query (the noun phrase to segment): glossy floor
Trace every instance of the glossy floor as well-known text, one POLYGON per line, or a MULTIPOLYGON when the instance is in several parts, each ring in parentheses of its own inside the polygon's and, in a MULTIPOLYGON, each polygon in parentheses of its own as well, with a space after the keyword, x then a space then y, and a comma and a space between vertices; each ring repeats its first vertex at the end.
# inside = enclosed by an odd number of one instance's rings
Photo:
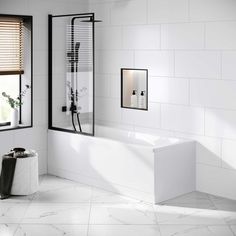
POLYGON ((236 202, 202 193, 194 192, 163 203, 158 205, 154 205, 142 202, 109 192, 63 179, 51 176, 44 176, 40 178, 40 189, 36 194, 25 197, 14 197, 0 202, 0 236, 60 236, 64 235, 73 236, 186 236, 236 236, 236 202))

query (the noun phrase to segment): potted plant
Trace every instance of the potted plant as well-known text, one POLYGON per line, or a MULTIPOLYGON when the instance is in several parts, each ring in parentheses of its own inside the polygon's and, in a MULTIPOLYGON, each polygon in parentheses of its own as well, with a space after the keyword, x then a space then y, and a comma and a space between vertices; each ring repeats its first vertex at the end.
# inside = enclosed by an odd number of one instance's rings
POLYGON ((16 99, 13 98, 9 95, 5 93, 7 92, 2 92, 2 96, 6 98, 6 102, 10 105, 11 109, 11 118, 10 120, 11 124, 10 124, 12 128, 15 127, 17 127, 19 123, 19 109, 18 111, 19 106, 23 105, 22 97, 24 97, 27 91, 30 87, 29 85, 25 85, 26 88, 22 91, 16 99))

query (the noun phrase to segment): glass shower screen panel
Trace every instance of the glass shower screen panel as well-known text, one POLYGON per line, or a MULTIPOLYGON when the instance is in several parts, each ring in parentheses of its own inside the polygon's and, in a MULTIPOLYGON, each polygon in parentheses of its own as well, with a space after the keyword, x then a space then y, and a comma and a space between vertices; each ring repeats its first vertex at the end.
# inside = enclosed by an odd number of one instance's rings
MULTIPOLYGON (((51 63, 48 64, 51 66, 51 102, 49 110, 50 115, 49 118, 49 128, 65 131, 69 131, 84 134, 94 135, 94 16, 92 12, 91 14, 84 14, 64 16, 49 16, 49 31, 51 28, 51 39, 49 38, 51 54, 51 63)), ((50 68, 49 70, 49 80, 50 78, 50 68)))

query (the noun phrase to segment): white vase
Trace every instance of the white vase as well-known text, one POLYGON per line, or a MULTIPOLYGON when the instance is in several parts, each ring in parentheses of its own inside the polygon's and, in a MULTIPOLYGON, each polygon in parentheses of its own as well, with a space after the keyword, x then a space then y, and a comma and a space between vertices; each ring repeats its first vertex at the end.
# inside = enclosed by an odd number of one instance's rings
POLYGON ((17 108, 12 108, 11 111, 11 121, 10 119, 11 124, 10 125, 12 128, 17 127, 18 127, 19 123, 19 117, 18 113, 19 115, 18 110, 17 108))

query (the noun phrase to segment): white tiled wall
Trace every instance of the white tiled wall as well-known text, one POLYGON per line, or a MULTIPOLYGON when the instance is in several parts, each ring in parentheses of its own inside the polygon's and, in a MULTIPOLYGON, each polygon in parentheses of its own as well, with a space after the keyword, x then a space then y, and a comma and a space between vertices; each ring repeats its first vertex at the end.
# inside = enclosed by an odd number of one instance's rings
POLYGON ((220 78, 220 54, 219 52, 211 51, 203 50, 205 51, 193 51, 189 50, 179 51, 175 50, 175 74, 177 77, 194 78, 198 78, 205 79, 203 78, 212 79, 216 79, 220 78))
POLYGON ((174 53, 175 52, 158 50, 159 51, 150 50, 146 51, 141 50, 139 51, 135 51, 135 68, 149 68, 149 75, 154 76, 173 76, 174 74, 174 53))
POLYGON ((96 118, 98 122, 139 131, 174 135, 198 140, 197 149, 197 185, 199 190, 236 199, 236 193, 235 189, 236 181, 236 82, 236 0, 131 0, 127 1, 119 0, 90 0, 90 10, 95 12, 97 18, 104 21, 96 25, 96 33, 97 48, 96 52, 97 68, 96 88, 97 96, 96 118), (149 72, 149 111, 135 111, 120 108, 120 67, 148 68, 149 72))
POLYGON ((60 0, 43 0, 39 1, 35 0, 0 0, 0 14, 8 14, 31 15, 33 16, 33 86, 34 92, 33 97, 34 109, 33 113, 34 117, 33 124, 33 128, 10 131, 0 131, 0 155, 8 151, 12 148, 18 146, 34 149, 39 153, 39 174, 47 173, 47 113, 48 99, 47 95, 48 73, 48 64, 47 66, 48 58, 48 14, 65 14, 87 12, 86 6, 80 1, 66 0, 68 1, 60 0))

